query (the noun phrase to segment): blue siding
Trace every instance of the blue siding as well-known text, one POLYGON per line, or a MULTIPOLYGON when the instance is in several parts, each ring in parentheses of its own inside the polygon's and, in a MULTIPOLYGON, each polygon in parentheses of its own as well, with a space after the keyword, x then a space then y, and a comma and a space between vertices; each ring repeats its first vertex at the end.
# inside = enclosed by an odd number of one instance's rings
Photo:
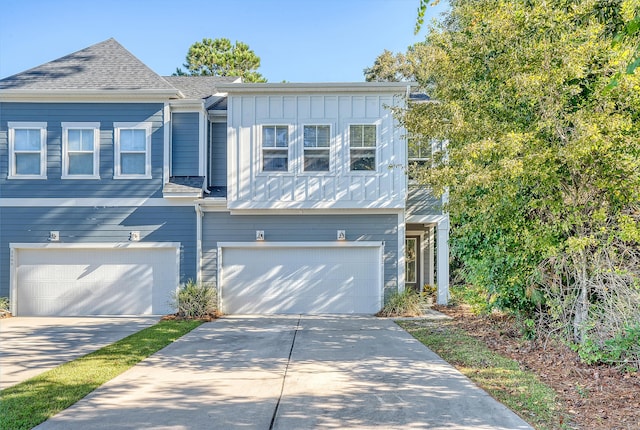
POLYGON ((406 216, 415 215, 439 215, 443 214, 442 205, 442 201, 431 193, 431 191, 423 186, 409 185, 408 196, 406 204, 406 216))
POLYGON ((255 241, 255 230, 265 230, 266 241, 323 241, 332 242, 336 240, 337 230, 346 230, 348 241, 384 241, 384 274, 385 296, 397 290, 398 254, 398 217, 394 214, 356 215, 238 215, 234 216, 225 212, 206 212, 203 221, 203 281, 215 284, 217 272, 217 242, 255 241))
POLYGON ((211 124, 210 131, 210 146, 209 161, 210 165, 209 180, 209 187, 227 187, 227 122, 216 122, 211 124))
POLYGON ((9 243, 48 243, 49 230, 60 231, 61 243, 103 242, 107 243, 128 242, 129 232, 133 230, 140 231, 142 242, 181 242, 181 257, 180 272, 181 282, 196 278, 196 215, 193 207, 50 207, 26 208, 0 207, 0 297, 8 297, 10 288, 9 281, 9 243))
POLYGON ((37 197, 70 197, 83 198, 88 197, 99 198, 127 197, 131 198, 162 197, 163 141, 163 103, 0 103, 0 184, 2 198, 37 197), (8 157, 7 124, 11 121, 47 122, 47 180, 7 180, 8 170, 8 157), (100 122, 100 180, 61 180, 62 134, 61 122, 100 122), (152 169, 152 180, 114 180, 114 144, 113 122, 141 122, 143 121, 153 122, 151 155, 152 169))
POLYGON ((199 176, 199 113, 172 113, 172 155, 171 161, 172 165, 171 172, 172 176, 199 176))

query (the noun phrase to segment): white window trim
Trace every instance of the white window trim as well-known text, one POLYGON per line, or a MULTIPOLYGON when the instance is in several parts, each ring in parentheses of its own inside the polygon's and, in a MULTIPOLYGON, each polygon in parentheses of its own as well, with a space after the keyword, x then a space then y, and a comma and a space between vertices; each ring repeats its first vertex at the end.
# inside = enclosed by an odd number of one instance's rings
POLYGON ((301 126, 301 146, 302 159, 300 163, 300 173, 304 175, 325 175, 335 171, 334 164, 334 143, 335 141, 333 133, 334 128, 331 123, 303 123, 301 126), (325 147, 306 148, 304 145, 304 128, 307 126, 329 126, 329 146, 325 148, 325 147), (304 169, 305 152, 308 148, 312 151, 320 149, 325 149, 329 151, 329 170, 319 171, 308 171, 304 169))
POLYGON ((381 127, 379 122, 365 122, 352 122, 348 124, 346 132, 347 134, 347 162, 346 167, 349 174, 362 175, 370 175, 378 173, 379 152, 380 144, 380 129, 381 127), (367 149, 369 148, 374 149, 374 170, 352 170, 351 167, 351 126, 365 126, 370 125, 375 126, 376 130, 376 141, 374 147, 355 147, 361 149, 367 149))
POLYGON ((100 122, 62 122, 62 172, 61 179, 100 179, 99 168, 100 140, 100 122), (69 166, 68 130, 77 130, 78 129, 84 130, 93 129, 94 142, 93 155, 93 175, 68 174, 69 166))
POLYGON ((259 158, 260 166, 259 170, 260 174, 270 175, 275 174, 286 174, 292 172, 293 157, 292 156, 292 131, 295 127, 290 123, 286 123, 268 122, 270 123, 258 124, 259 142, 259 158), (287 127, 287 146, 286 150, 287 156, 287 170, 282 171, 280 170, 264 170, 264 149, 277 149, 284 153, 286 148, 280 147, 263 147, 263 127, 287 127))
POLYGON ((8 174, 7 179, 47 179, 47 122, 8 122, 8 144, 9 148, 8 174), (40 129, 40 174, 36 175, 31 175, 17 174, 16 171, 15 157, 16 153, 15 148, 15 129, 40 129))
POLYGON ((114 134, 114 174, 113 179, 151 179, 151 146, 152 122, 113 122, 114 134), (145 174, 121 174, 120 155, 120 131, 123 129, 141 129, 145 130, 146 139, 145 158, 145 174))

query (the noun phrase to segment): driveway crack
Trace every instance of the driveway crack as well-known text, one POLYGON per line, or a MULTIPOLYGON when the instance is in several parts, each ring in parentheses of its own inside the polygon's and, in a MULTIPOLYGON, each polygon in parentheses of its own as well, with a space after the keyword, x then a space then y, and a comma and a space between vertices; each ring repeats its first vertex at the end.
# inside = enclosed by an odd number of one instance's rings
POLYGON ((285 383, 291 359, 295 344, 296 338, 298 332, 300 327, 301 315, 300 315, 297 322, 292 341, 283 377, 280 391, 279 395, 272 417, 269 428, 269 430, 273 430, 275 423, 276 418, 279 408, 283 394, 284 390, 285 383))

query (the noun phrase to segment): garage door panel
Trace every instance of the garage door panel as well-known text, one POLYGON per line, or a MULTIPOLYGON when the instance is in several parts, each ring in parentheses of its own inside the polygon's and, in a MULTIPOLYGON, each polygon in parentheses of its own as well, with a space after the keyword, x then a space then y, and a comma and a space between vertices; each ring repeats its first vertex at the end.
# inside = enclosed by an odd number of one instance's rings
POLYGON ((57 249, 23 249, 18 252, 18 265, 15 272, 17 281, 17 308, 20 315, 46 316, 119 315, 168 313, 172 311, 168 306, 170 291, 176 287, 176 248, 114 249, 57 249))
POLYGON ((221 292, 224 312, 238 314, 277 313, 374 313, 379 309, 381 301, 381 287, 379 259, 379 247, 339 248, 333 247, 303 248, 237 248, 229 247, 223 249, 222 286, 221 292))

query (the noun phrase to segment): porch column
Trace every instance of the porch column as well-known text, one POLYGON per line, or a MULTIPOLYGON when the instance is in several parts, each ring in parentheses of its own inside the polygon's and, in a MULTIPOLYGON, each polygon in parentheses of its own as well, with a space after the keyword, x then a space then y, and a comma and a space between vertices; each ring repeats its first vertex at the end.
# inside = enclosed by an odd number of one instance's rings
POLYGON ((448 244, 449 236, 449 216, 445 215, 437 224, 437 303, 444 305, 448 304, 449 294, 449 248, 448 244))
POLYGON ((431 225, 427 225, 424 237, 424 244, 423 267, 424 283, 431 285, 435 285, 435 257, 434 250, 435 230, 435 226, 431 225))

